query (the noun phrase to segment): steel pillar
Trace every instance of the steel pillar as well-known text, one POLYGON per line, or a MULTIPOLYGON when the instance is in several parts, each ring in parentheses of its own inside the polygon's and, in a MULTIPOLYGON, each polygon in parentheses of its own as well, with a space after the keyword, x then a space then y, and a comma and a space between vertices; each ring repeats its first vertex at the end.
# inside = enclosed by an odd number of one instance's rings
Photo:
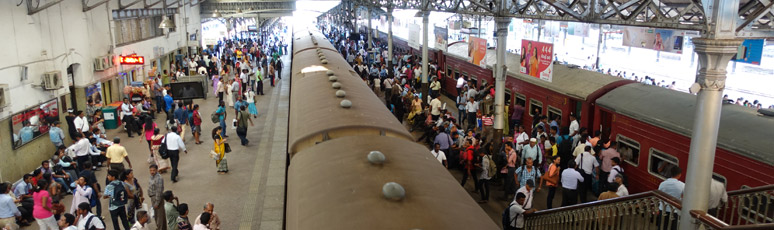
MULTIPOLYGON (((422 32, 422 65, 421 70, 422 94, 425 98, 422 98, 424 101, 429 94, 428 85, 428 45, 429 15, 429 11, 423 11, 422 14, 422 21, 423 25, 422 32)), ((426 102, 429 103, 429 101, 426 102)))
POLYGON ((494 74, 493 78, 495 79, 495 98, 494 137, 495 149, 499 149, 500 144, 502 141, 503 130, 506 124, 507 126, 506 119, 507 115, 505 113, 505 88, 507 68, 505 60, 507 45, 508 26, 510 22, 510 18, 504 17, 495 17, 497 38, 496 51, 496 61, 494 74))
MULTIPOLYGON (((388 52, 387 60, 388 65, 388 72, 392 73, 393 71, 393 33, 392 28, 393 20, 393 16, 392 14, 393 10, 392 8, 388 8, 387 13, 388 13, 387 17, 388 17, 388 52)), ((388 76, 393 78, 393 75, 388 76)))
POLYGON ((354 4, 353 5, 352 9, 354 17, 353 22, 353 27, 354 33, 359 33, 358 22, 358 14, 357 9, 358 11, 358 6, 354 4))
POLYGON ((597 45, 596 56, 595 69, 600 69, 599 65, 600 63, 600 49, 602 45, 603 37, 602 24, 599 24, 598 42, 597 45))
POLYGON ((696 114, 693 126, 686 177, 686 185, 683 193, 681 215, 679 229, 699 229, 698 222, 689 217, 692 210, 707 211, 710 191, 721 111, 722 96, 725 85, 728 63, 735 53, 742 40, 737 39, 735 30, 738 17, 739 0, 706 0, 703 6, 706 13, 712 16, 707 17, 709 28, 702 33, 702 38, 693 39, 694 47, 699 59, 698 70, 696 76, 696 82, 701 88, 697 95, 696 114))
MULTIPOLYGON (((367 34, 368 38, 367 40, 368 44, 367 55, 369 56, 369 60, 373 61, 374 56, 373 52, 372 41, 372 35, 371 12, 371 8, 369 7, 366 12, 366 18, 368 27, 367 28, 368 30, 366 34, 367 34)), ((371 64, 370 62, 369 65, 371 64)))

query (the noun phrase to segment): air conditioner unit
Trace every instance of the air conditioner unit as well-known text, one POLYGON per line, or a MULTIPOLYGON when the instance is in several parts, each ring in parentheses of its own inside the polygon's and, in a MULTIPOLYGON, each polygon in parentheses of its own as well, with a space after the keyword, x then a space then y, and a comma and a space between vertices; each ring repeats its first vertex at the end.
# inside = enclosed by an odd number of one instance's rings
POLYGON ((61 75, 61 71, 54 71, 50 72, 44 73, 42 83, 43 88, 47 90, 54 90, 63 88, 64 83, 61 75))
POLYGON ((104 64, 103 66, 103 62, 102 58, 95 58, 93 62, 94 66, 94 71, 103 71, 105 68, 104 64))
POLYGON ((110 68, 114 66, 114 64, 112 56, 104 56, 103 59, 104 60, 103 64, 104 69, 106 69, 110 68))
POLYGON ((0 84, 0 109, 4 108, 9 106, 11 102, 10 98, 10 94, 9 85, 7 84, 0 84))

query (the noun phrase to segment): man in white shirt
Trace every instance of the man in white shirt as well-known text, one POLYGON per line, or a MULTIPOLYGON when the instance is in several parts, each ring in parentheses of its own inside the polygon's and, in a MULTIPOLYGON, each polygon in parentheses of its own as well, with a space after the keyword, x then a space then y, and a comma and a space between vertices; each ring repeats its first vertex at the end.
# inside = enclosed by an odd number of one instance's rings
POLYGON ((586 203, 587 200, 586 193, 591 187, 592 178, 592 172, 596 171, 598 176, 598 171, 599 163, 591 153, 590 154, 591 148, 590 146, 585 146, 584 152, 576 157, 575 162, 578 165, 579 171, 584 178, 584 183, 582 183, 578 190, 580 198, 581 203, 586 203))
POLYGON ((475 101, 473 96, 470 96, 468 101, 466 104, 466 110, 467 112, 466 117, 468 121, 467 128, 467 129, 471 129, 476 127, 476 122, 478 107, 478 102, 475 101))
POLYGON ((458 95, 460 95, 462 92, 463 87, 465 83, 465 79, 461 76, 457 78, 456 86, 457 94, 458 95))
POLYGON ((563 171, 561 175, 561 182, 563 189, 562 193, 563 193, 562 203, 561 207, 577 204, 578 192, 578 185, 585 180, 577 170, 575 169, 576 165, 575 161, 569 161, 568 164, 568 168, 563 171))
POLYGON ((133 133, 135 132, 140 133, 141 131, 137 129, 135 123, 133 115, 134 106, 130 103, 128 98, 124 98, 122 103, 121 106, 121 113, 122 121, 126 123, 126 128, 129 138, 133 137, 133 133))
POLYGON ((522 193, 517 193, 513 202, 509 205, 509 209, 510 226, 519 229, 524 229, 524 214, 528 214, 533 213, 537 210, 533 209, 525 209, 524 204, 526 199, 526 195, 522 193))
POLYGON ((525 194, 526 198, 525 197, 525 202, 522 204, 525 209, 531 209, 533 205, 533 201, 535 189, 534 181, 531 179, 527 179, 525 185, 518 189, 516 193, 521 193, 525 194))
POLYGON ((718 208, 723 204, 728 202, 728 197, 725 186, 723 183, 713 178, 711 183, 710 190, 710 199, 708 205, 708 214, 715 216, 717 215, 718 208))
POLYGON ((79 133, 83 133, 88 132, 90 131, 89 124, 84 112, 80 110, 76 112, 77 117, 73 120, 75 128, 79 133))
POLYGON ((78 204, 78 208, 76 212, 79 217, 78 219, 77 228, 81 230, 94 228, 98 230, 102 230, 106 229, 103 221, 98 217, 94 215, 90 212, 91 208, 89 202, 85 202, 78 204))
POLYGON ((83 134, 79 133, 73 138, 75 143, 67 148, 66 152, 73 152, 75 155, 75 159, 78 165, 84 165, 82 164, 89 160, 90 144, 88 139, 84 138, 83 134))
POLYGON ((200 75, 207 75, 207 70, 204 66, 200 66, 197 71, 200 75))
POLYGON ((615 183, 619 184, 618 185, 618 188, 616 194, 617 195, 620 197, 629 195, 628 189, 626 187, 623 183, 623 174, 616 174, 615 179, 615 183))
POLYGON ((167 145, 167 149, 168 155, 172 165, 171 180, 176 183, 177 181, 178 170, 177 168, 179 161, 180 156, 179 153, 182 149, 187 155, 187 150, 185 144, 180 136, 176 133, 177 127, 172 126, 171 130, 173 130, 167 134, 164 141, 167 145))
POLYGON ((619 173, 623 173, 624 171, 620 166, 620 158, 616 157, 615 157, 611 159, 611 161, 612 167, 608 177, 607 178, 607 182, 609 183, 613 183, 615 179, 615 178, 619 173))
POLYGON ((571 121, 569 128, 570 128, 569 132, 571 137, 577 135, 579 130, 579 124, 574 114, 571 114, 569 117, 571 121))
POLYGON ((436 143, 433 150, 431 150, 431 154, 441 163, 445 166, 444 167, 448 168, 447 159, 444 152, 440 150, 440 144, 436 143))

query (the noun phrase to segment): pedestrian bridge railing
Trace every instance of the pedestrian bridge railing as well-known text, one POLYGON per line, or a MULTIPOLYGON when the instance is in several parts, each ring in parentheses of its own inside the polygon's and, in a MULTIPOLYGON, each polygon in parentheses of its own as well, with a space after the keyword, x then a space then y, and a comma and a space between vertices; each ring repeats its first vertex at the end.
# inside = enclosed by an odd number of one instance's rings
POLYGON ((525 216, 525 229, 545 230, 552 229, 572 230, 577 229, 581 230, 592 229, 610 230, 617 229, 676 229, 680 218, 679 214, 681 206, 680 201, 660 191, 655 190, 622 197, 539 211, 525 216))
POLYGON ((730 225, 770 224, 774 222, 774 185, 768 185, 759 187, 742 189, 728 192, 728 202, 722 203, 718 209, 714 217, 719 220, 730 225))

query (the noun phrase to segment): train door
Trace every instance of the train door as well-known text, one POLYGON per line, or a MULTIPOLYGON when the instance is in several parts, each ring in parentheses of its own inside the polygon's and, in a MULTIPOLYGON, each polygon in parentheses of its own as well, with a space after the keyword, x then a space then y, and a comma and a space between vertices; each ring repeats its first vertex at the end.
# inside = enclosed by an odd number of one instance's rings
POLYGON ((613 118, 613 114, 605 110, 600 110, 600 126, 598 127, 601 132, 603 137, 607 136, 608 137, 611 135, 613 118))

